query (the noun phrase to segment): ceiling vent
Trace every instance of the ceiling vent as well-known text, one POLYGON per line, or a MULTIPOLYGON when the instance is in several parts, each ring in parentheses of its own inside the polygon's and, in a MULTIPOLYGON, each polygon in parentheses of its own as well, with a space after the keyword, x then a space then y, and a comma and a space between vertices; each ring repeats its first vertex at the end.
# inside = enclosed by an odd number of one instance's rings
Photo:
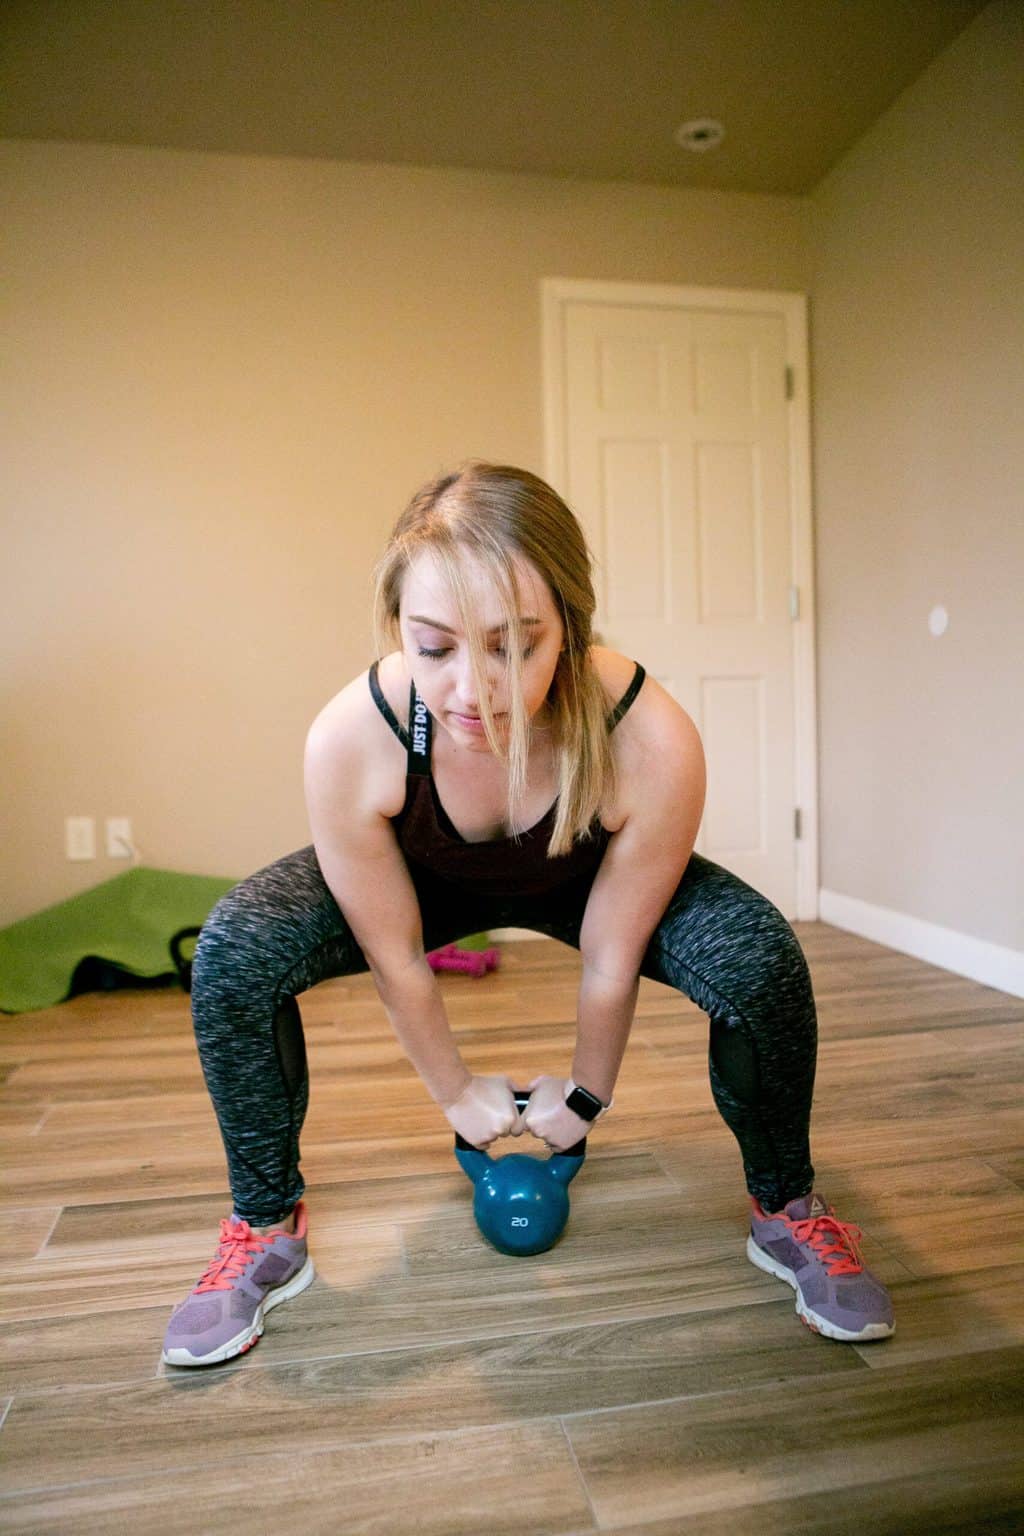
POLYGON ((725 133, 723 125, 717 120, 710 118, 697 118, 684 123, 676 130, 675 137, 677 142, 686 149, 695 153, 703 153, 716 148, 722 143, 725 133))

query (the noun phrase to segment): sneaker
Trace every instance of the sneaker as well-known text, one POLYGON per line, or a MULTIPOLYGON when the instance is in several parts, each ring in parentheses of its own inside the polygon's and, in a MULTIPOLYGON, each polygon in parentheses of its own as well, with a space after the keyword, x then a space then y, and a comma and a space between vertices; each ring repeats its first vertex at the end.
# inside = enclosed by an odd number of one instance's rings
POLYGON ((789 1202, 781 1212, 768 1216, 753 1198, 751 1228, 746 1251, 751 1263, 785 1281, 796 1291, 796 1312, 810 1329, 833 1339, 860 1342, 888 1337, 894 1333, 893 1305, 884 1285, 864 1267, 857 1246, 861 1231, 851 1224, 840 1222, 821 1195, 815 1192, 789 1202))
POLYGON ((235 1216, 220 1221, 219 1250, 188 1297, 174 1311, 167 1328, 162 1355, 163 1363, 176 1366, 200 1366, 222 1362, 248 1351, 263 1334, 265 1313, 304 1290, 314 1280, 314 1267, 307 1253, 307 1224, 305 1203, 297 1204, 295 1233, 277 1232, 263 1236, 253 1231, 247 1222, 235 1216))

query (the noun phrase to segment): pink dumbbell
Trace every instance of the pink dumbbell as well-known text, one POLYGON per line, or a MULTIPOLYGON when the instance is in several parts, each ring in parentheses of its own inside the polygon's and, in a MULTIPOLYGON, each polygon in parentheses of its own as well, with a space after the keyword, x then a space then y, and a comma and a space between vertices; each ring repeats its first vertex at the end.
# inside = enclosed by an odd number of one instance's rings
POLYGON ((498 967, 500 955, 497 948, 489 948, 481 951, 460 949, 456 944, 452 943, 427 954, 428 963, 434 971, 445 971, 460 972, 479 977, 498 967))

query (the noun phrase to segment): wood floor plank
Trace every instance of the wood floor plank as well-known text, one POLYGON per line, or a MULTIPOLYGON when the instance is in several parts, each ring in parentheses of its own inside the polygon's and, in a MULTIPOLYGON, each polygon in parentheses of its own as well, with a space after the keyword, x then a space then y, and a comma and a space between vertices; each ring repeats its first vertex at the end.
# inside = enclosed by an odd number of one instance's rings
POLYGON ((481 1536, 481 1511, 486 1511, 487 1536, 559 1536, 596 1530, 558 1422, 537 1421, 524 1425, 451 1434, 425 1434, 379 1444, 357 1444, 340 1450, 292 1451, 238 1460, 188 1472, 186 1497, 179 1479, 162 1474, 0 1500, 0 1530, 25 1536, 52 1536, 56 1531, 95 1536, 130 1530, 134 1536, 196 1536, 197 1531, 243 1530, 263 1533, 279 1527, 280 1520, 309 1536, 455 1536, 481 1536))
MULTIPOLYGON (((993 1026, 951 1027, 944 1030, 922 1030, 894 1036, 886 1041, 884 1065, 886 1077, 898 1072, 901 1079, 927 1083, 969 1084, 975 1081, 1024 1075, 1020 1052, 1022 1028, 1017 1023, 993 1026)), ((839 1082, 849 1079, 879 1082, 879 1049, 877 1037, 851 1036, 823 1038, 819 1051, 819 1065, 825 1078, 839 1082)))
POLYGON ((713 1395, 603 1413, 588 1413, 566 1419, 567 1431, 601 1528, 757 1504, 769 1504, 778 1498, 817 1494, 839 1504, 847 1487, 944 1472, 950 1465, 1019 1467, 1024 1434, 1024 1349, 970 1356, 970 1371, 936 1370, 933 1362, 876 1370, 857 1377, 768 1386, 755 1392, 726 1390, 713 1395))
POLYGON ((65 1206, 77 1203, 141 1199, 156 1194, 201 1193, 224 1185, 223 1151, 214 1124, 203 1127, 158 1126, 125 1133, 114 1131, 93 1137, 69 1137, 65 1145, 49 1143, 37 1153, 34 1141, 6 1149, 1 1187, 4 1205, 53 1204, 65 1206))
MULTIPOLYGON (((275 1310, 257 1353, 240 1363, 246 1369, 335 1355, 373 1353, 385 1337, 391 1347, 414 1347, 439 1341, 503 1337, 508 1331, 556 1331, 570 1325, 621 1323, 632 1319, 728 1309, 740 1306, 774 1305, 793 1313, 788 1294, 747 1263, 736 1251, 653 1255, 648 1248, 637 1252, 636 1261, 569 1266, 554 1261, 454 1279, 450 1273, 412 1278, 383 1268, 362 1286, 347 1285, 338 1277, 351 1271, 347 1228, 342 1234, 323 1233, 314 1250, 319 1274, 299 1305, 275 1310)), ((148 1292, 169 1291, 163 1305, 129 1306, 127 1300, 102 1312, 88 1306, 6 1321, 0 1336, 0 1378, 9 1389, 61 1388, 66 1384, 95 1385, 146 1378, 156 1373, 161 1339, 174 1302, 183 1298, 188 1284, 174 1286, 158 1267, 148 1292)))
POLYGON ((43 1097, 25 1099, 21 1104, 3 1103, 0 1107, 0 1145, 6 1146, 20 1142, 24 1137, 34 1135, 51 1106, 51 1101, 43 1097))
POLYGON ((12 1208, 5 1211, 3 1220, 0 1224, 0 1276, 4 1265, 13 1261, 22 1262, 30 1260, 40 1249, 52 1231, 60 1215, 60 1206, 44 1206, 28 1208, 12 1208))
MULTIPOLYGON (((956 1355, 1024 1346, 1024 1309, 1021 1305, 1020 1268, 1015 1266, 943 1274, 921 1280, 896 1280, 891 1286, 897 1318, 897 1331, 881 1350, 869 1344, 854 1346, 869 1367, 883 1369, 926 1360, 947 1361, 956 1355)), ((1024 1487, 1024 1463, 1022 1459, 1022 1483, 1024 1487)))
POLYGON ((683 1500, 678 1514, 651 1522, 617 1524, 600 1528, 608 1536, 765 1536, 772 1530, 791 1536, 1020 1536, 1024 1526, 1024 1487, 1016 1464, 985 1462, 974 1466, 958 1463, 886 1479, 878 1478, 842 1487, 838 1492, 824 1491, 774 1497, 768 1502, 694 1513, 683 1500))
MULTIPOLYGON (((12 1394, 31 1389, 60 1393, 77 1386, 100 1387, 112 1384, 150 1380, 157 1375, 161 1342, 171 1308, 169 1304, 146 1308, 115 1308, 98 1315, 94 1310, 63 1311, 54 1316, 5 1321, 0 1333, 0 1381, 12 1394)), ((0 1435, 0 1457, 2 1461, 2 1439, 0 1435)))
POLYGON ((203 1445, 204 1460, 216 1457, 218 1445, 236 1456, 382 1442, 395 1436, 477 1428, 566 1415, 584 1402, 596 1408, 722 1392, 731 1386, 876 1377, 852 1350, 837 1348, 798 1325, 788 1304, 756 1307, 752 1330, 749 1308, 639 1319, 607 1326, 520 1333, 416 1349, 396 1349, 246 1370, 171 1371, 155 1380, 112 1387, 17 1393, 1 1434, 6 1488, 11 1493, 99 1478, 178 1469, 203 1445), (232 1426, 227 1444, 219 1437, 225 1424, 232 1426))
POLYGON ((113 1097, 52 1103, 39 1134, 44 1147, 53 1140, 96 1133, 104 1134, 113 1123, 123 1132, 168 1126, 189 1126, 203 1130, 212 1123, 213 1109, 205 1087, 198 1084, 191 1092, 169 1091, 156 1098, 152 1095, 133 1096, 127 1093, 113 1097))
POLYGON ((817 1166, 869 1166, 894 1163, 909 1155, 915 1160, 938 1159, 948 1148, 983 1157, 1014 1152, 1021 1143, 1021 1114, 1015 1107, 992 1110, 974 1107, 957 1097, 946 1096, 927 1107, 921 1104, 922 1096, 912 1087, 889 1096, 884 1117, 877 1116, 869 1106, 867 1093, 856 1106, 849 1095, 841 1096, 825 1084, 818 1094, 812 1122, 812 1149, 817 1166))
POLYGON ((986 1155, 985 1161, 994 1171, 1011 1180, 1019 1187, 1024 1188, 1024 1150, 1004 1154, 986 1155))

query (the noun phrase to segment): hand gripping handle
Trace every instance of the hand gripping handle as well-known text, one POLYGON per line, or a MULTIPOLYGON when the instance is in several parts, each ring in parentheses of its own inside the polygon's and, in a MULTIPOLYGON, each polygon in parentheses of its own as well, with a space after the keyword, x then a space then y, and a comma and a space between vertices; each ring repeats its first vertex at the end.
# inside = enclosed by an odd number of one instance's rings
MULTIPOLYGON (((562 1152, 551 1152, 551 1158, 581 1158, 585 1156, 587 1138, 584 1137, 570 1148, 562 1152)), ((477 1148, 456 1132, 455 1137, 455 1146, 457 1150, 473 1152, 477 1152, 491 1162, 490 1154, 485 1149, 477 1148)), ((531 1094, 527 1091, 522 1089, 514 1089, 513 1094, 517 1107, 521 1112, 528 1105, 531 1094)))

